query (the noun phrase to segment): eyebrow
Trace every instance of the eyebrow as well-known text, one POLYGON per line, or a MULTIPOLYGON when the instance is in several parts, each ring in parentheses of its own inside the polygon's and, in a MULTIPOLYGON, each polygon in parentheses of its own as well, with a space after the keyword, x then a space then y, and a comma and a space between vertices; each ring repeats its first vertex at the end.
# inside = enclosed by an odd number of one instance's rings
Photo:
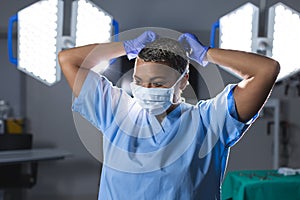
MULTIPOLYGON (((158 77, 154 77, 149 80, 152 81, 156 79, 161 79, 165 80, 167 78, 162 76, 156 76, 158 77)), ((136 79, 143 80, 141 78, 135 75, 134 74, 134 78, 136 79)))

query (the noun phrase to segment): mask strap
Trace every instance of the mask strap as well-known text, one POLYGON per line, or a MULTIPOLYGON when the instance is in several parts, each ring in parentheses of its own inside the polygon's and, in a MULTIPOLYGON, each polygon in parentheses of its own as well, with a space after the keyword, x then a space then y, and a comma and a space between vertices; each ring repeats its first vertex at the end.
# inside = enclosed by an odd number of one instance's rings
MULTIPOLYGON (((188 65, 187 67, 180 77, 178 79, 171 88, 175 87, 178 82, 182 80, 181 79, 185 76, 185 73, 186 75, 189 71, 188 65)), ((182 101, 183 99, 182 98, 184 97, 180 97, 178 101, 179 102, 174 102, 173 98, 172 100, 172 104, 184 102, 182 101)), ((185 103, 185 98, 184 101, 185 103)))
POLYGON ((185 75, 186 74, 189 72, 188 66, 182 74, 173 85, 172 87, 174 87, 180 80, 181 82, 181 80, 185 75))

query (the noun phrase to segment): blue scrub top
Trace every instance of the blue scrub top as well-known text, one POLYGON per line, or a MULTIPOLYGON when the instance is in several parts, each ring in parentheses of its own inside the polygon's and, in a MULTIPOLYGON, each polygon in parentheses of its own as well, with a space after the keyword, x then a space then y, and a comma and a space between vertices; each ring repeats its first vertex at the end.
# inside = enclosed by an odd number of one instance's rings
POLYGON ((220 188, 226 167, 230 147, 235 144, 250 125, 254 122, 258 115, 254 116, 248 123, 238 122, 233 95, 234 84, 227 85, 224 90, 211 100, 200 101, 195 105, 182 103, 166 116, 161 123, 153 116, 140 107, 138 103, 122 89, 115 87, 104 77, 94 72, 90 71, 83 85, 80 94, 73 102, 72 110, 79 113, 92 124, 103 133, 103 146, 104 160, 100 183, 99 200, 121 200, 125 199, 136 200, 196 200, 200 199, 211 200, 220 199, 220 188))

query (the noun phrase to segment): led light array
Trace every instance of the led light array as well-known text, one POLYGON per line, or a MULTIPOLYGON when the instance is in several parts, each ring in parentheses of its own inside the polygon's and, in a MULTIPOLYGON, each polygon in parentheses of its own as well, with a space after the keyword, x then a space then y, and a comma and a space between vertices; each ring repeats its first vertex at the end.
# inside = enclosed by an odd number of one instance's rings
POLYGON ((57 65, 57 54, 60 49, 59 42, 59 38, 62 32, 62 13, 63 7, 62 2, 51 0, 53 1, 40 1, 18 12, 18 69, 19 69, 28 74, 49 85, 51 85, 60 79, 60 71, 57 65))
MULTIPOLYGON (((40 81, 48 85, 52 85, 60 80, 61 73, 57 58, 57 54, 64 48, 69 48, 75 46, 80 46, 93 43, 108 42, 112 34, 113 19, 110 15, 93 3, 87 0, 78 0, 73 2, 71 26, 71 36, 62 36, 63 24, 63 0, 41 0, 19 11, 16 18, 18 23, 18 45, 17 58, 12 58, 12 48, 10 43, 9 51, 10 59, 13 64, 17 64, 17 68, 40 81)), ((12 30, 12 24, 8 25, 12 30)), ((13 31, 9 30, 9 34, 13 31)), ((105 65, 109 65, 107 61, 105 65)))
MULTIPOLYGON (((263 46, 265 53, 265 55, 279 61, 281 68, 280 73, 276 81, 279 81, 292 75, 300 71, 300 64, 298 61, 298 53, 297 49, 300 45, 300 13, 281 3, 278 3, 269 8, 268 23, 268 34, 266 38, 262 38, 258 37, 259 9, 251 3, 248 3, 220 18, 219 23, 219 46, 222 48, 239 50, 257 53, 263 46)), ((223 67, 226 71, 227 68, 223 67)), ((232 73, 236 76, 238 75, 232 73)))
POLYGON ((272 58, 279 61, 281 65, 281 70, 277 80, 281 80, 286 77, 294 74, 300 70, 300 65, 298 57, 299 57, 300 35, 300 17, 299 19, 300 14, 294 10, 288 7, 281 3, 279 3, 269 8, 269 22, 268 37, 272 39, 272 58))

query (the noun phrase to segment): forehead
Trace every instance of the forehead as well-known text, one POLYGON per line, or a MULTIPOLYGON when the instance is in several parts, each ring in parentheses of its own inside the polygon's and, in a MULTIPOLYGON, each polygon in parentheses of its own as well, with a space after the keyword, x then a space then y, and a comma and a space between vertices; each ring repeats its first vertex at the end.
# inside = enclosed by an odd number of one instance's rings
POLYGON ((158 76, 167 78, 171 78, 171 79, 175 78, 175 79, 179 77, 177 76, 180 76, 179 72, 173 68, 161 62, 146 62, 141 59, 137 58, 136 60, 134 72, 134 76, 137 76, 142 78, 145 77, 153 77, 158 76))

